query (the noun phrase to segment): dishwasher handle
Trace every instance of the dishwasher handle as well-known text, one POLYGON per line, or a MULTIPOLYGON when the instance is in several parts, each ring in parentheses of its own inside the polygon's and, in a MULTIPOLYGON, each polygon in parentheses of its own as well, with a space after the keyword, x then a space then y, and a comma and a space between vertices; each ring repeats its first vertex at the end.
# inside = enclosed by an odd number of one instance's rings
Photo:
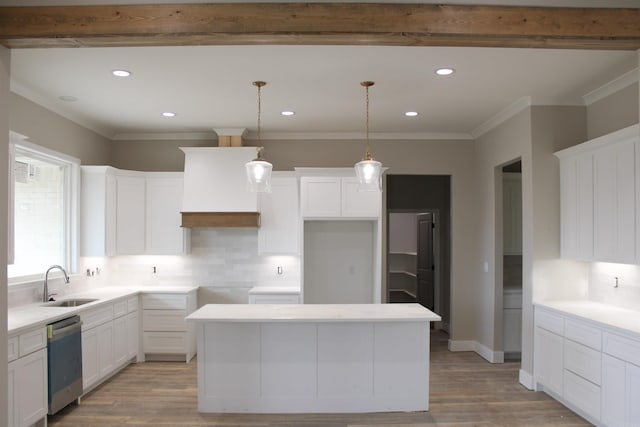
POLYGON ((55 329, 50 325, 48 325, 47 330, 48 341, 50 342, 58 340, 70 335, 81 331, 82 322, 80 321, 61 328, 55 329))

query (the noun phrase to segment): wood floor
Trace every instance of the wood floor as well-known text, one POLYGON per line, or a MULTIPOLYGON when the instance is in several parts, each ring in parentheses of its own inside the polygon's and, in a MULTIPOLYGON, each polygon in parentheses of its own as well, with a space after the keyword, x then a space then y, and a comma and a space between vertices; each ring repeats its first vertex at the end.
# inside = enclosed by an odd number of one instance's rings
POLYGON ((447 334, 437 331, 432 333, 432 354, 430 392, 430 408, 429 412, 359 414, 288 414, 284 415, 204 414, 197 413, 196 361, 187 364, 176 362, 150 362, 130 366, 82 399, 81 405, 68 407, 48 420, 50 427, 130 426, 194 427, 211 426, 289 427, 444 426, 588 426, 588 423, 543 393, 528 391, 518 383, 519 363, 489 364, 473 352, 452 353, 447 351, 447 334))

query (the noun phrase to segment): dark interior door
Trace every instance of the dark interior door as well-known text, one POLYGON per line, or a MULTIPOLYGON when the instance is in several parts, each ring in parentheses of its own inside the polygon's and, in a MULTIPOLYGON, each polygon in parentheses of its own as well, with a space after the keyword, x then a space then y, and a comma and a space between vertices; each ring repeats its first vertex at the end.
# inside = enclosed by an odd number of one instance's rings
POLYGON ((418 231, 417 274, 417 302, 430 310, 434 311, 435 289, 435 272, 433 238, 433 232, 434 226, 432 213, 424 213, 417 216, 418 231))

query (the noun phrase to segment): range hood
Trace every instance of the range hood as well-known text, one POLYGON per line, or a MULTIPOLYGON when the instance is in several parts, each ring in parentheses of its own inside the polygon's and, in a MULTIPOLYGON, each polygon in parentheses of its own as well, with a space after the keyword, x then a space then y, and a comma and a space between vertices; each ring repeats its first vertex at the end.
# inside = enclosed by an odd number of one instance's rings
POLYGON ((256 157, 256 147, 180 147, 185 154, 184 187, 182 210, 182 227, 259 227, 258 194, 248 191, 245 164, 256 157))

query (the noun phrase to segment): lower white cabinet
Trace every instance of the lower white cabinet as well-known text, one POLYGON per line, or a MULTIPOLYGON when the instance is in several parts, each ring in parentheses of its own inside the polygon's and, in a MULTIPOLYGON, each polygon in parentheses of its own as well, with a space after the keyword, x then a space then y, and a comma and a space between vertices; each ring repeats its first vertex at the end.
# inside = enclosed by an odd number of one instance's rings
POLYGON ((567 315, 535 306, 535 332, 534 375, 536 383, 563 403, 597 425, 616 427, 640 427, 640 344, 640 338, 632 334, 624 335, 612 332, 605 326, 579 320, 575 316, 567 315))
POLYGON ((37 330, 21 334, 18 339, 13 341, 17 346, 19 350, 14 357, 9 357, 8 372, 8 422, 10 427, 22 427, 30 426, 45 417, 48 409, 47 382, 47 356, 45 327, 37 330), (30 345, 36 342, 36 338, 39 343, 35 345, 30 345))
POLYGON ((186 292, 147 292, 142 295, 142 317, 143 337, 142 346, 146 359, 167 359, 179 357, 188 362, 192 359, 196 352, 196 346, 195 331, 192 325, 186 323, 185 317, 195 311, 197 304, 196 289, 186 292))
POLYGON ((128 300, 124 299, 80 314, 83 321, 82 338, 83 388, 85 393, 102 380, 108 377, 138 355, 138 339, 139 331, 137 313, 137 296, 128 300))
POLYGON ((262 292, 258 289, 253 289, 249 291, 248 298, 249 304, 300 304, 300 290, 289 290, 281 289, 274 291, 267 290, 262 292))

